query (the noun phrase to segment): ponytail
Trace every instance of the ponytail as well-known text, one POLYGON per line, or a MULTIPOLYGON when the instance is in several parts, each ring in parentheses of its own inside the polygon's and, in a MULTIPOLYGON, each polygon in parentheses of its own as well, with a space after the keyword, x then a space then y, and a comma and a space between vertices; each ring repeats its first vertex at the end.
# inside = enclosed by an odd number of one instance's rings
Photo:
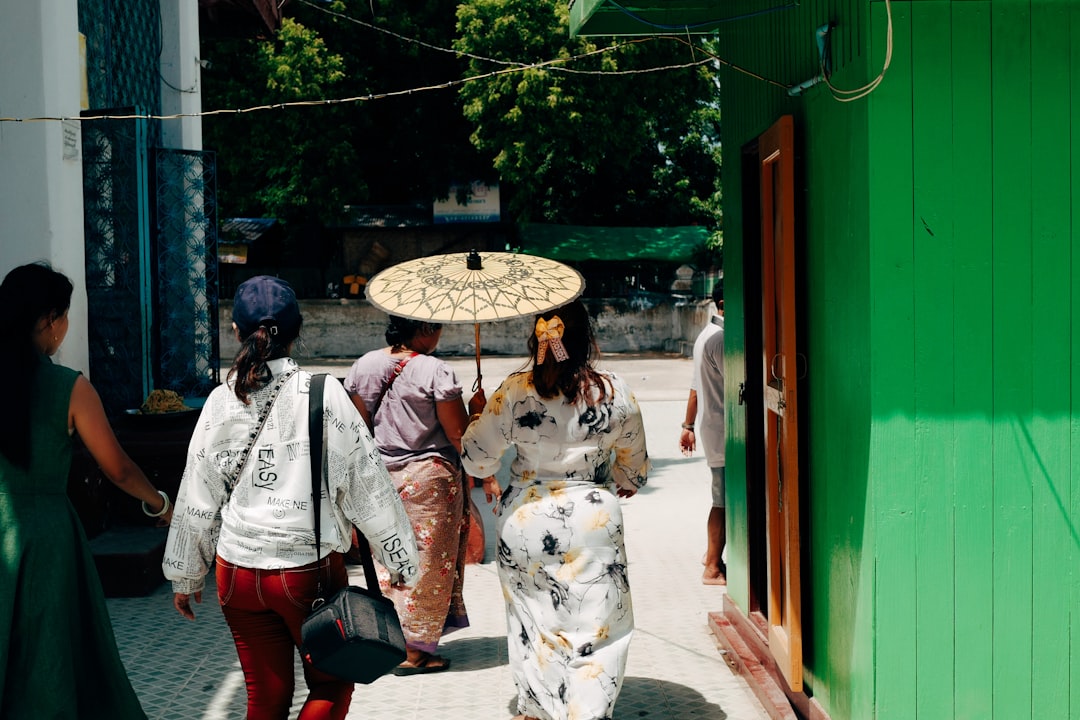
POLYGON ((274 342, 266 327, 260 325, 256 330, 242 340, 240 349, 228 374, 228 380, 233 381, 233 388, 236 395, 245 405, 250 403, 249 395, 270 383, 272 375, 267 363, 272 359, 286 355, 287 348, 282 348, 274 342))

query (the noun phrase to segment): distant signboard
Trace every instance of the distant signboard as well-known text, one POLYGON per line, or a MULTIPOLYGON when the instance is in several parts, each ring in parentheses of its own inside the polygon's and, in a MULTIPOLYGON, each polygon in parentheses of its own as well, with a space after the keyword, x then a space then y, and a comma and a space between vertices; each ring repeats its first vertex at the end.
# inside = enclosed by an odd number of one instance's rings
POLYGON ((454 185, 449 188, 449 197, 444 200, 436 200, 433 205, 433 220, 434 224, 499 222, 501 218, 499 189, 497 184, 489 185, 474 181, 468 187, 468 193, 464 203, 460 202, 458 196, 460 186, 454 185))

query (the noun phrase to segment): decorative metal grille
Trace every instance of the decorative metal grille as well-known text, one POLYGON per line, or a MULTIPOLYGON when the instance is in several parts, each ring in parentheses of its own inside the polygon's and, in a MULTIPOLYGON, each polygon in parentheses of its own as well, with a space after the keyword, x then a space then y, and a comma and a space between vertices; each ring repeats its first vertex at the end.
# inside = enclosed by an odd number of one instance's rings
MULTIPOLYGON (((86 287, 88 295, 90 374, 109 414, 138 407, 150 389, 149 306, 149 216, 147 192, 147 122, 143 120, 85 120, 82 124, 84 188, 84 216, 86 251, 86 287)), ((133 108, 100 111, 105 114, 130 114, 133 108)))
MULTIPOLYGON (((162 45, 159 0, 78 0, 79 30, 86 37, 87 75, 90 108, 121 107, 137 107, 157 113, 161 105, 160 57, 162 45)), ((147 130, 150 146, 159 144, 160 121, 150 121, 147 130)))
POLYGON ((173 390, 185 397, 205 397, 219 382, 216 185, 216 158, 215 153, 158 148, 155 152, 155 268, 154 286, 155 306, 154 327, 155 350, 154 387, 173 390))

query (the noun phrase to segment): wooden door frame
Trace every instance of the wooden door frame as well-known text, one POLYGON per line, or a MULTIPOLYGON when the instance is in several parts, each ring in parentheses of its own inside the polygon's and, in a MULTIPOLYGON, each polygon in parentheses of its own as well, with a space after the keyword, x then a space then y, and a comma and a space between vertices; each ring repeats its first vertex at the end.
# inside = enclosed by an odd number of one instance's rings
POLYGON ((802 691, 801 550, 800 536, 798 363, 796 294, 794 132, 793 117, 785 115, 759 137, 762 274, 762 354, 766 504, 768 555, 768 638, 770 650, 791 691, 802 691))
MULTIPOLYGON (((760 136, 742 146, 741 169, 742 211, 744 359, 745 383, 740 387, 739 404, 745 406, 747 570, 747 607, 741 608, 730 595, 725 595, 723 612, 709 614, 709 624, 716 638, 728 652, 728 657, 773 718, 802 718, 806 720, 829 720, 829 716, 815 698, 807 695, 805 686, 797 690, 791 687, 775 656, 769 638, 769 562, 763 438, 766 416, 764 394, 767 368, 760 350, 764 347, 763 296, 763 254, 761 161, 762 155, 760 136)), ((798 479, 800 528, 808 527, 807 505, 808 489, 804 466, 798 479)), ((790 266, 796 284, 796 297, 801 299, 803 253, 799 251, 790 266)), ((805 419, 806 384, 799 388, 801 421, 805 419)), ((809 577, 809 557, 804 553, 798 557, 804 577, 809 577)), ((796 325, 800 332, 805 326, 806 318, 800 304, 796 325)), ((794 218, 788 217, 786 224, 789 228, 802 219, 797 205, 794 218)), ((804 423, 799 451, 804 459, 806 451, 804 423)), ((803 645, 809 641, 810 627, 801 629, 803 645)), ((805 372, 807 368, 800 355, 796 371, 805 372)), ((807 612, 807 597, 800 596, 803 614, 807 612)))

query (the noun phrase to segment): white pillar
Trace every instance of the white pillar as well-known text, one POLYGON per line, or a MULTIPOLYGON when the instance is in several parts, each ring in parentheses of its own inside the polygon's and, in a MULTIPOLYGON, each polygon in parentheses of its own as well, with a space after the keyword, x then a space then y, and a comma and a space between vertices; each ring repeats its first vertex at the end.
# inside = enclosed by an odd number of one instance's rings
MULTIPOLYGON (((201 112, 201 69, 199 51, 198 0, 160 0, 162 27, 161 78, 161 102, 163 115, 194 114, 201 112)), ((202 135, 201 120, 198 116, 162 121, 162 146, 168 148, 194 150, 202 150, 202 135)))
MULTIPOLYGON (((44 259, 70 277, 75 286, 70 313, 70 330, 56 361, 87 373, 89 369, 84 249, 81 135, 78 122, 0 122, 0 277, 20 264, 44 259)), ((0 117, 79 117, 82 86, 76 0, 0 0, 0 117)))

